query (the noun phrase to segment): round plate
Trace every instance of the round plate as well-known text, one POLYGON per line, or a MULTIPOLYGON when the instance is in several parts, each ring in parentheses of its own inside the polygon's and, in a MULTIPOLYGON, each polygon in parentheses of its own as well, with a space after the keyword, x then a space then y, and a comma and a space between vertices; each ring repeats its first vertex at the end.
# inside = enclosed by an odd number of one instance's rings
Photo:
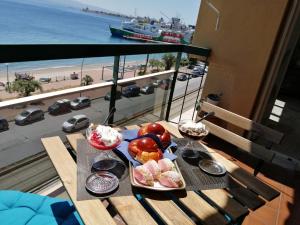
POLYGON ((86 189, 95 194, 101 195, 110 193, 117 189, 119 184, 119 181, 117 177, 113 174, 109 172, 105 171, 98 171, 98 172, 91 174, 86 180, 86 189))
POLYGON ((218 162, 214 160, 208 159, 204 159, 200 161, 199 164, 200 169, 201 169, 205 172, 214 175, 222 175, 226 173, 226 170, 224 166, 218 162))

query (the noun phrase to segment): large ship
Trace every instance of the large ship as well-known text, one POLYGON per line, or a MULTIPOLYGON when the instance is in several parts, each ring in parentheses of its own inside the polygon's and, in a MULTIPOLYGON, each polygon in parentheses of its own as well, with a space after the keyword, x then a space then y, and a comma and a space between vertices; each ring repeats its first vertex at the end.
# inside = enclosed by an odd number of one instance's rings
POLYGON ((192 36, 194 30, 190 27, 188 27, 180 23, 180 18, 172 18, 172 23, 156 22, 152 21, 148 23, 142 22, 135 19, 130 20, 132 21, 123 21, 120 28, 110 27, 111 34, 114 36, 142 41, 159 42, 178 43, 185 44, 189 44, 191 40, 192 36))

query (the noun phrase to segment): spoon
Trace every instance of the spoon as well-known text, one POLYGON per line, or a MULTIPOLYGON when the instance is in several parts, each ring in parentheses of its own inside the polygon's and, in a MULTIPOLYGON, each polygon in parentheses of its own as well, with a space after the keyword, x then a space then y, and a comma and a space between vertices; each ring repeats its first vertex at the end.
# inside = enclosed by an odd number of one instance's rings
POLYGON ((216 113, 212 112, 209 112, 207 113, 200 119, 195 123, 198 123, 203 120, 207 118, 208 117, 212 116, 216 113))
POLYGON ((116 108, 114 106, 110 111, 108 115, 102 123, 102 125, 105 125, 109 119, 110 119, 114 112, 115 113, 116 112, 116 108))

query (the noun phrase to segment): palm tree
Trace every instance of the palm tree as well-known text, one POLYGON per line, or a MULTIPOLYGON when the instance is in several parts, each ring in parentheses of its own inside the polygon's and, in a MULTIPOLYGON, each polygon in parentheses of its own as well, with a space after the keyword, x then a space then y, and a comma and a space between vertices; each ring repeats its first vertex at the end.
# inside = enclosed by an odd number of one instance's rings
POLYGON ((94 80, 93 79, 90 75, 85 75, 85 77, 81 80, 83 80, 82 83, 83 86, 86 86, 92 84, 94 80))
POLYGON ((175 57, 174 55, 170 53, 167 53, 163 55, 162 59, 165 66, 165 70, 170 70, 174 64, 175 62, 175 57))
POLYGON ((11 92, 15 92, 19 93, 19 95, 23 97, 30 96, 31 93, 36 91, 37 90, 43 91, 41 83, 35 80, 29 79, 31 80, 18 79, 14 81, 13 81, 7 89, 7 91, 11 92))
POLYGON ((182 66, 186 66, 189 65, 189 59, 187 58, 182 58, 180 62, 181 67, 182 66))
POLYGON ((152 72, 158 72, 161 70, 159 69, 163 67, 163 64, 160 60, 154 59, 150 59, 149 62, 149 64, 152 68, 152 72), (154 68, 156 69, 153 69, 154 68))

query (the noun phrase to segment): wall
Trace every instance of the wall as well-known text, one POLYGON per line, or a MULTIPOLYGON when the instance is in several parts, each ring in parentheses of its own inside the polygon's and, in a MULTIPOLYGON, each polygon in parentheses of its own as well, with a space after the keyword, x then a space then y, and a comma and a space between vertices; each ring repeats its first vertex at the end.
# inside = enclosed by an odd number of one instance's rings
POLYGON ((202 0, 198 17, 196 29, 193 40, 193 44, 199 46, 204 46, 212 49, 208 74, 203 94, 204 97, 209 93, 222 93, 223 95, 219 106, 249 118, 254 107, 256 96, 260 87, 267 65, 282 20, 288 0, 209 0, 202 0), (219 30, 215 30, 217 15, 209 6, 208 2, 212 3, 220 12, 219 30))

